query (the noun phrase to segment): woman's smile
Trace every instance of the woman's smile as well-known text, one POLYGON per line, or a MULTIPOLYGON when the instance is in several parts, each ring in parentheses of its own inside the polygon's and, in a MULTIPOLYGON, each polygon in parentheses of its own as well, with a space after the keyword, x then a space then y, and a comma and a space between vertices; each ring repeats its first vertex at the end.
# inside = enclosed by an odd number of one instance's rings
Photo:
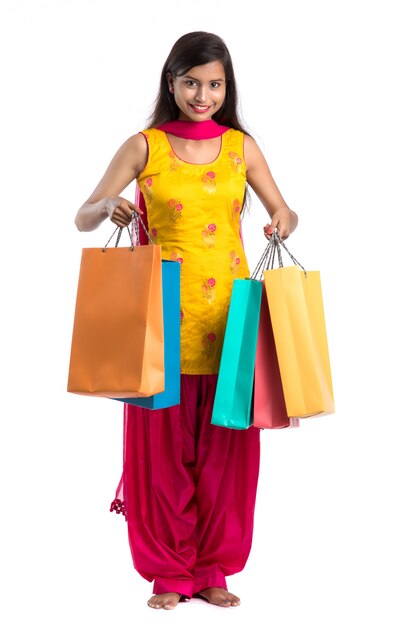
POLYGON ((212 106, 207 105, 189 104, 189 105, 192 109, 194 112, 199 114, 208 112, 211 107, 212 106))

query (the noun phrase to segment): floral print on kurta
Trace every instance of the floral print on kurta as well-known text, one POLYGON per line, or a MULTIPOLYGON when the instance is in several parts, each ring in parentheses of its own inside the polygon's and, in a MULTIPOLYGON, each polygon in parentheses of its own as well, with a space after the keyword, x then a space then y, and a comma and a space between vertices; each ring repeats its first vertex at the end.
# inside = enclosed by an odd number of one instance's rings
POLYGON ((205 356, 209 358, 213 357, 216 347, 216 335, 213 331, 208 333, 204 333, 201 340, 202 351, 205 356))
POLYGON ((181 265, 183 262, 183 258, 179 252, 174 251, 170 253, 169 259, 172 261, 176 261, 180 263, 181 265))
POLYGON ((170 167, 171 171, 175 171, 179 169, 182 165, 182 162, 177 156, 173 150, 170 150, 168 154, 170 161, 170 167))
POLYGON ((181 201, 171 198, 167 203, 169 210, 169 220, 171 225, 175 225, 181 219, 182 215, 183 206, 181 201))
POLYGON ((234 199, 233 203, 232 204, 232 217, 235 221, 239 221, 240 217, 241 207, 241 203, 238 199, 234 199))
POLYGON ((235 251, 231 251, 230 254, 230 270, 233 275, 237 275, 241 261, 240 257, 239 257, 235 251))
POLYGON ((214 193, 216 190, 216 176, 215 172, 211 171, 207 171, 201 178, 201 180, 203 184, 203 189, 210 193, 214 193))
POLYGON ((233 170, 238 173, 241 171, 241 168, 243 161, 242 157, 237 153, 233 151, 230 151, 228 155, 230 159, 230 164, 233 170))
POLYGON ((202 231, 202 237, 206 244, 209 248, 213 247, 215 244, 216 239, 215 234, 217 229, 216 224, 212 223, 207 225, 202 231))
POLYGON ((212 278, 205 279, 203 282, 201 289, 203 298, 209 303, 213 303, 215 299, 215 290, 216 282, 215 278, 211 277, 212 278))
POLYGON ((151 202, 153 197, 152 190, 152 186, 153 182, 152 178, 147 178, 145 182, 143 193, 145 200, 146 201, 151 202))

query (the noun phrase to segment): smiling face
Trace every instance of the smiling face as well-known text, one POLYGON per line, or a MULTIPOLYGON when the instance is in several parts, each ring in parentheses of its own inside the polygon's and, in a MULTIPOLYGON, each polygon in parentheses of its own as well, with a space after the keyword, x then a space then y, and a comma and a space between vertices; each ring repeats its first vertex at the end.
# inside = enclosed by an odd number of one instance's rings
POLYGON ((209 63, 193 67, 183 76, 172 77, 170 73, 167 76, 168 83, 176 103, 179 108, 178 120, 195 121, 202 121, 211 119, 214 114, 221 108, 225 98, 226 90, 226 86, 225 71, 223 65, 220 61, 214 61, 209 63))

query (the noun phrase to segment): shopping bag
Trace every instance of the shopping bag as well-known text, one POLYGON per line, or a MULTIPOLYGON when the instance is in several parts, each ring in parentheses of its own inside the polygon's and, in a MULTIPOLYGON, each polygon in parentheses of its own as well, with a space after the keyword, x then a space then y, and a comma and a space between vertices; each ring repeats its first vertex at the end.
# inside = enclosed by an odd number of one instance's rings
MULTIPOLYGON (((108 244, 103 248, 84 248, 82 253, 75 310, 67 391, 74 393, 93 396, 117 398, 149 396, 164 391, 164 354, 162 300, 161 246, 155 245, 106 248, 108 244)), ((119 239, 123 229, 119 229, 119 239)))
POLYGON ((274 339, 265 286, 263 281, 256 353, 254 380, 254 411, 253 426, 262 429, 286 428, 299 426, 299 418, 288 418, 286 407, 274 339))
MULTIPOLYGON (((277 268, 264 271, 264 278, 269 308, 287 412, 288 416, 300 418, 330 414, 335 412, 325 319, 319 271, 305 271, 297 261, 294 266, 277 268)), ((293 261, 296 261, 287 249, 283 241, 279 239, 280 244, 290 255, 293 261)))
POLYGON ((164 343, 165 387, 164 391, 148 397, 138 398, 116 398, 116 400, 150 409, 160 409, 180 404, 180 263, 174 261, 162 260, 163 315, 164 343))
POLYGON ((211 422, 215 425, 237 429, 248 429, 252 423, 252 410, 254 371, 256 347, 261 299, 261 281, 246 279, 234 279, 221 357, 211 422))

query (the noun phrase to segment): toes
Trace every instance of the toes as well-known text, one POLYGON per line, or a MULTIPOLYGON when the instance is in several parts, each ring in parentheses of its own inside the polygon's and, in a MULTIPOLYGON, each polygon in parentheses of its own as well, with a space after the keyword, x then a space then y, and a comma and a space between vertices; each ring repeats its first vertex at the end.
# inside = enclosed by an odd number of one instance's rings
POLYGON ((175 608, 178 602, 181 598, 181 595, 176 593, 177 594, 158 594, 153 596, 148 600, 147 604, 150 608, 171 610, 175 608), (178 596, 178 599, 173 598, 174 595, 178 596))
POLYGON ((161 609, 161 605, 156 602, 148 602, 148 606, 152 609, 161 609))
POLYGON ((219 604, 226 607, 231 606, 239 606, 240 604, 240 599, 232 594, 228 594, 228 596, 224 598, 223 599, 219 604))
POLYGON ((235 607, 240 605, 240 598, 230 593, 226 590, 221 588, 207 588, 194 595, 201 598, 202 598, 211 603, 223 607, 229 607, 233 606, 235 607))
POLYGON ((153 596, 147 603, 147 605, 151 608, 159 609, 163 606, 162 605, 157 599, 156 596, 153 596))

